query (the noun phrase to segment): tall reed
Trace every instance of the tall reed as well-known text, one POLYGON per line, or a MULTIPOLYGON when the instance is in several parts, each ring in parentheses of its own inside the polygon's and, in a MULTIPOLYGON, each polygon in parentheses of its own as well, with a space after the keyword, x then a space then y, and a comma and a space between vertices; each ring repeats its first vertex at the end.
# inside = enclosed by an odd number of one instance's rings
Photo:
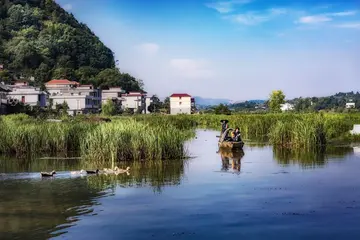
POLYGON ((186 154, 184 147, 184 141, 188 138, 188 134, 181 131, 170 125, 166 126, 151 126, 146 123, 137 122, 136 120, 128 119, 123 120, 116 120, 110 123, 102 124, 86 134, 81 145, 81 152, 86 158, 93 159, 104 162, 108 161, 133 160, 138 160, 145 159, 149 160, 170 159, 177 159, 184 158, 186 154))

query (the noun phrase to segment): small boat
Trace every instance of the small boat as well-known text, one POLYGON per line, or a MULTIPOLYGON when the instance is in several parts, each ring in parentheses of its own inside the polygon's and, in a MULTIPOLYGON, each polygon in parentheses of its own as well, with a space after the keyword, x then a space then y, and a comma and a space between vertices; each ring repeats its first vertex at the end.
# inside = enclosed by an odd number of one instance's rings
POLYGON ((244 142, 241 141, 241 142, 224 141, 223 141, 218 143, 219 147, 219 148, 236 149, 242 149, 244 145, 244 142))
POLYGON ((231 128, 227 128, 224 133, 221 134, 219 139, 218 144, 219 148, 234 149, 242 149, 244 145, 244 142, 242 141, 238 142, 230 141, 225 141, 226 136, 228 136, 229 132, 234 130, 231 128))
POLYGON ((47 172, 41 172, 41 176, 44 177, 51 177, 55 174, 56 174, 55 170, 54 169, 51 173, 47 172))
POLYGON ((99 169, 94 170, 96 171, 92 170, 86 170, 86 173, 89 174, 98 174, 99 173, 99 169))

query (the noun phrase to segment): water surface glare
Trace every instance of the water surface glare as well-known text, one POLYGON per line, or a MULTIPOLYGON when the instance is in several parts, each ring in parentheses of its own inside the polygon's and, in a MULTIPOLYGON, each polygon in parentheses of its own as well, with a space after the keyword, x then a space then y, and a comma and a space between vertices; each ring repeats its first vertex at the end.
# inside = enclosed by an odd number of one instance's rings
POLYGON ((217 132, 198 130, 197 137, 188 144, 189 151, 194 157, 185 161, 137 163, 131 163, 130 175, 72 176, 69 171, 84 168, 80 160, 51 160, 37 159, 31 166, 18 163, 11 159, 4 157, 0 158, 0 239, 165 239, 226 239, 243 237, 249 239, 360 239, 360 179, 358 173, 360 169, 360 155, 357 148, 344 148, 328 149, 326 153, 310 153, 301 151, 274 149, 270 146, 254 146, 246 145, 243 152, 217 152, 217 132), (41 179, 39 172, 43 170, 49 171, 54 168, 60 173, 56 176, 48 179, 41 179))

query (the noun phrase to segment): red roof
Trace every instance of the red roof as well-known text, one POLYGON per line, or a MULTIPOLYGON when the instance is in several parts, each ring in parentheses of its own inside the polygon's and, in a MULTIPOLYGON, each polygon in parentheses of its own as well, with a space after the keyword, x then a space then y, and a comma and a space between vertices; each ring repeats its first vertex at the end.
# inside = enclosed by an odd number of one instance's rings
POLYGON ((175 93, 170 96, 171 97, 192 97, 188 94, 184 93, 175 93))
POLYGON ((68 85, 72 84, 79 85, 79 83, 75 81, 70 81, 66 79, 55 79, 53 80, 52 80, 46 83, 46 85, 68 85))

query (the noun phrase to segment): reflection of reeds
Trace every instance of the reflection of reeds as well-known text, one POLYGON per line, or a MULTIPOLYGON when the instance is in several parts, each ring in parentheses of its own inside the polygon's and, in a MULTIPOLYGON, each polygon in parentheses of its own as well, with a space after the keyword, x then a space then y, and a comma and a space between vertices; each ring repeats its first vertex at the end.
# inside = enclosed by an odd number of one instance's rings
POLYGON ((274 147, 273 150, 274 158, 281 164, 287 165, 292 164, 297 164, 303 167, 314 167, 326 165, 327 159, 334 157, 342 157, 353 152, 353 148, 345 147, 332 147, 320 148, 311 150, 297 149, 284 148, 274 147))
POLYGON ((58 179, 54 181, 48 179, 44 180, 24 181, 7 181, 6 187, 2 188, 0 192, 0 231, 1 239, 48 239, 52 237, 50 234, 56 226, 69 226, 73 221, 77 221, 75 217, 93 211, 92 206, 96 204, 96 198, 106 194, 90 188, 89 188, 85 178, 77 178, 75 179, 58 179))
POLYGON ((57 171, 65 171, 76 170, 81 169, 82 161, 78 158, 64 158, 58 157, 60 158, 54 157, 48 158, 32 157, 32 156, 21 158, 15 158, 14 156, 0 155, 0 168, 2 172, 10 173, 13 172, 31 172, 50 171, 54 169, 57 171))
POLYGON ((93 178, 88 178, 89 185, 94 188, 103 189, 108 188, 112 188, 118 185, 126 187, 136 187, 149 186, 153 187, 154 191, 161 192, 162 187, 169 185, 179 185, 181 181, 181 178, 184 172, 184 167, 187 160, 171 161, 162 161, 138 161, 123 163, 118 166, 122 168, 130 167, 129 175, 125 173, 119 174, 118 175, 112 174, 100 174, 93 178))

